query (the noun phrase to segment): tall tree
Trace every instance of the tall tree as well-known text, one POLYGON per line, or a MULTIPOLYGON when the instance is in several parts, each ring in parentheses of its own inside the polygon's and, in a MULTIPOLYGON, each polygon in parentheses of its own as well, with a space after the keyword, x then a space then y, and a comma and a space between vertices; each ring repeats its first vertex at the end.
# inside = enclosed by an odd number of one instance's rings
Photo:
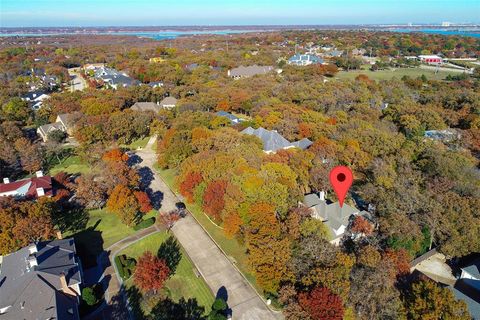
POLYGON ((132 190, 126 186, 122 185, 117 185, 113 190, 109 197, 107 201, 107 210, 118 215, 121 218, 122 222, 131 227, 139 218, 140 206, 137 199, 134 194, 132 190))
POLYGON ((311 292, 305 293, 300 293, 299 298, 299 303, 302 308, 307 312, 312 320, 342 320, 344 314, 343 305, 342 301, 340 297, 332 293, 328 288, 324 288, 316 287, 311 292))
POLYGON ((245 236, 246 243, 248 251, 248 261, 253 270, 259 285, 267 292, 276 292, 282 280, 291 279, 292 275, 287 265, 291 255, 291 244, 289 239, 281 236, 281 232, 280 225, 275 216, 274 209, 272 205, 264 203, 253 204, 250 210, 250 222, 248 226, 248 231, 245 236))
POLYGON ((465 320, 470 320, 471 318, 466 305, 465 302, 456 300, 451 290, 439 286, 431 280, 421 280, 412 284, 411 290, 406 299, 406 307, 409 318, 414 320, 421 319, 429 320, 440 319, 465 320))
POLYGON ((170 271, 164 260, 162 260, 155 256, 149 251, 146 251, 138 260, 135 271, 134 276, 134 281, 137 286, 145 293, 152 290, 156 293, 160 289, 162 288, 165 282, 168 278, 170 274, 170 271))

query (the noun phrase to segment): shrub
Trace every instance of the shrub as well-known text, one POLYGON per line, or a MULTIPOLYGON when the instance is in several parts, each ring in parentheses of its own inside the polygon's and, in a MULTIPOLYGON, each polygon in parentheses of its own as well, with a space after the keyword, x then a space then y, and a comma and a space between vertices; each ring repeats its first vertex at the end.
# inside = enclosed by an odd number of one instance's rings
POLYGON ((145 220, 143 220, 132 228, 136 231, 147 228, 151 226, 155 223, 155 217, 152 217, 145 220))
POLYGON ((130 278, 136 266, 136 260, 133 258, 129 258, 125 255, 119 255, 114 258, 114 261, 116 265, 121 278, 124 280, 126 280, 130 278))
POLYGON ((82 293, 82 298, 85 303, 89 306, 91 306, 95 305, 98 301, 98 299, 95 291, 94 288, 90 287, 85 287, 87 288, 83 288, 82 293))

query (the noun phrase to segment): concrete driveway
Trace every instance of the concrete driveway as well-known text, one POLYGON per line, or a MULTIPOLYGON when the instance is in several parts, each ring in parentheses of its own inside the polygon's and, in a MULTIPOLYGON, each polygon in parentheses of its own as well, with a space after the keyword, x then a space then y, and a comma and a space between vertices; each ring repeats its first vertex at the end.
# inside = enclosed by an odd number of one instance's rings
MULTIPOLYGON (((232 311, 232 319, 247 320, 260 320, 283 319, 282 313, 271 310, 239 271, 219 248, 213 240, 198 222, 189 214, 174 225, 172 231, 187 253, 214 294, 226 297, 227 302, 232 311)), ((173 193, 158 174, 154 174, 150 183, 150 188, 163 194, 161 205, 161 211, 167 211, 175 209, 175 204, 180 201, 173 193)), ((156 161, 155 151, 151 148, 156 139, 152 138, 144 149, 135 152, 143 161, 138 166, 147 166, 155 173, 153 166, 156 161)))

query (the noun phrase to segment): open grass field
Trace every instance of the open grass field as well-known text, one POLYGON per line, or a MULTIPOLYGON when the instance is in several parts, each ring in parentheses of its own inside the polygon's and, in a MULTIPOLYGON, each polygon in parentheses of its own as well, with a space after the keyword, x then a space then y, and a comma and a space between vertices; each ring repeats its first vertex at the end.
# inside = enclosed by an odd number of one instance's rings
POLYGON ((341 79, 345 79, 354 80, 358 75, 362 74, 367 75, 370 79, 375 80, 389 80, 395 77, 395 78, 399 79, 404 76, 408 76, 412 78, 416 78, 422 76, 423 73, 429 80, 444 80, 447 75, 458 75, 458 72, 440 71, 439 70, 436 74, 434 70, 430 70, 417 68, 399 68, 399 69, 372 71, 368 70, 340 71, 334 78, 341 79))
MULTIPOLYGON (((214 300, 214 296, 209 288, 202 278, 197 276, 194 271, 194 267, 184 250, 180 247, 181 258, 176 268, 175 273, 166 283, 167 293, 174 301, 178 301, 182 296, 186 299, 191 298, 195 298, 199 305, 203 305, 208 313, 214 300)), ((156 255, 160 247, 171 235, 165 232, 161 232, 149 236, 121 251, 119 254, 125 254, 138 260, 138 257, 142 255, 145 251, 149 251, 156 255)), ((133 279, 126 280, 127 287, 133 285, 133 279)))
POLYGON ((54 175, 61 171, 72 174, 76 174, 78 173, 83 174, 89 172, 91 169, 88 164, 82 161, 80 157, 75 155, 72 155, 68 157, 60 164, 58 164, 52 167, 49 171, 50 175, 54 175))
MULTIPOLYGON (((263 292, 258 286, 254 277, 251 273, 247 264, 247 260, 246 249, 234 239, 228 239, 224 234, 223 230, 212 222, 205 214, 200 207, 194 204, 190 204, 186 203, 188 209, 192 214, 207 231, 213 239, 214 239, 227 255, 232 262, 237 266, 252 285, 256 288, 258 292, 263 292)), ((174 187, 175 171, 171 169, 163 170, 156 168, 163 180, 169 185, 171 189, 176 191, 174 187)))

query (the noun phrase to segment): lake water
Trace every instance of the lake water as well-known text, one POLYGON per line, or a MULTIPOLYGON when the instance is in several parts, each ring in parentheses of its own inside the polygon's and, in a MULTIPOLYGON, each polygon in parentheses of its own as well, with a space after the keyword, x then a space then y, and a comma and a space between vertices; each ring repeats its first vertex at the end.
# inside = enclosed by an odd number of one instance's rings
POLYGON ((197 35, 205 35, 209 34, 218 35, 234 34, 251 32, 255 32, 260 30, 222 30, 214 31, 216 30, 206 31, 165 31, 157 32, 159 31, 129 32, 98 32, 94 33, 88 32, 53 33, 0 33, 0 37, 18 36, 25 37, 57 36, 61 36, 63 35, 67 36, 74 35, 127 35, 140 37, 151 38, 157 40, 174 39, 180 36, 197 35))
POLYGON ((394 30, 390 30, 390 31, 407 33, 414 32, 432 34, 447 35, 445 36, 451 35, 466 36, 480 38, 480 30, 472 31, 450 30, 428 29, 396 29, 394 30))
MULTIPOLYGON (((193 35, 203 35, 208 34, 219 35, 234 34, 252 32, 268 32, 268 30, 232 30, 226 29, 225 30, 193 31, 167 31, 155 32, 151 31, 139 32, 109 32, 87 33, 78 32, 64 33, 0 33, 0 37, 15 36, 32 36, 37 37, 41 36, 78 35, 127 35, 150 38, 157 40, 172 39, 182 36, 193 35)), ((434 29, 394 29, 388 31, 399 32, 403 32, 407 33, 412 32, 416 32, 432 34, 469 36, 472 37, 480 38, 480 30, 472 31, 446 30, 434 29)))

